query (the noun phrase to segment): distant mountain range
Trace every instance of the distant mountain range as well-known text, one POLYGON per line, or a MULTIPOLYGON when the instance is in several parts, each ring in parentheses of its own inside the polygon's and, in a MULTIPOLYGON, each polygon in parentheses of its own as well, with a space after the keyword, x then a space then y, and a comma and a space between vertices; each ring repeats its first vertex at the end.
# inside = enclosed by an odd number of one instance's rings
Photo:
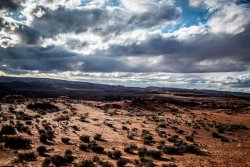
POLYGON ((54 79, 42 78, 28 78, 10 77, 0 76, 0 97, 10 94, 19 94, 24 95, 28 97, 50 97, 67 96, 73 98, 80 98, 90 100, 106 100, 121 99, 125 99, 133 97, 136 97, 147 94, 152 91, 174 91, 183 93, 184 92, 188 92, 218 95, 228 95, 245 97, 250 99, 250 93, 232 92, 219 91, 209 90, 179 89, 175 88, 153 87, 142 88, 138 87, 130 87, 109 85, 84 82, 76 81, 70 81, 54 79))

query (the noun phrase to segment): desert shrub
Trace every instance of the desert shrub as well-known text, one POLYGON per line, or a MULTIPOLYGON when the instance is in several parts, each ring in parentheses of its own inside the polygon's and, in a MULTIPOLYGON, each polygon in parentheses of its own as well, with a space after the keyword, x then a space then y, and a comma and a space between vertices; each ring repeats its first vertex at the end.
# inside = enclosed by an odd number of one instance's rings
POLYGON ((162 155, 162 152, 158 150, 148 150, 146 154, 146 155, 156 159, 160 159, 162 155))
POLYGON ((185 153, 200 154, 202 154, 202 152, 201 152, 199 147, 197 146, 199 145, 193 144, 185 144, 182 146, 179 147, 182 148, 182 152, 185 153))
POLYGON ((133 139, 135 135, 133 131, 129 130, 131 131, 128 131, 127 138, 131 139, 132 140, 133 139))
POLYGON ((130 154, 134 154, 134 150, 137 150, 139 148, 135 145, 129 145, 131 146, 126 146, 124 149, 125 152, 130 154))
POLYGON ((123 167, 128 163, 127 159, 121 158, 117 160, 117 166, 119 167, 123 167))
POLYGON ((107 122, 106 125, 112 128, 113 128, 113 123, 107 122))
POLYGON ((59 155, 55 155, 51 156, 51 162, 57 167, 58 167, 62 166, 66 164, 65 158, 63 156, 59 155))
POLYGON ((65 155, 72 155, 74 153, 70 150, 65 150, 64 156, 65 155))
POLYGON ((17 103, 21 103, 25 102, 25 97, 21 95, 7 95, 3 97, 2 100, 3 103, 11 103, 12 104, 17 103))
POLYGON ((28 120, 24 123, 27 125, 32 125, 32 121, 28 120))
POLYGON ((147 148, 143 147, 142 147, 138 149, 138 155, 141 157, 145 156, 147 153, 147 148))
POLYGON ((150 131, 143 130, 141 137, 144 144, 149 145, 152 143, 153 139, 152 135, 148 132, 150 131))
POLYGON ((43 162, 42 165, 42 167, 49 167, 49 166, 51 162, 51 158, 46 157, 43 162))
POLYGON ((194 140, 194 139, 191 135, 189 136, 185 136, 185 139, 188 141, 193 142, 194 140))
POLYGON ((79 148, 81 151, 86 151, 88 148, 88 146, 84 144, 81 144, 80 143, 79 148))
POLYGON ((165 144, 165 141, 163 140, 162 140, 158 142, 156 146, 160 151, 165 144))
POLYGON ((38 129, 38 133, 41 135, 42 134, 46 134, 46 131, 43 129, 38 129))
POLYGON ((114 159, 118 159, 122 156, 122 152, 118 150, 114 150, 112 151, 108 151, 107 155, 111 158, 114 159))
POLYGON ((23 123, 17 122, 15 128, 16 126, 17 131, 22 133, 26 133, 29 134, 30 132, 30 131, 29 127, 24 125, 23 123))
POLYGON ((178 129, 175 131, 179 134, 184 134, 184 131, 180 129, 178 129))
POLYGON ((222 136, 215 132, 213 132, 212 135, 213 138, 222 138, 222 136))
POLYGON ((93 145, 91 148, 92 151, 98 153, 103 153, 104 151, 104 147, 97 145, 93 145))
POLYGON ((162 148, 162 152, 165 154, 176 155, 182 154, 181 153, 178 149, 178 148, 171 146, 163 146, 162 148))
POLYGON ((176 144, 173 146, 163 146, 162 151, 165 154, 179 155, 181 154, 188 153, 200 155, 204 153, 202 152, 197 144, 191 144, 183 143, 179 143, 181 144, 176 144))
POLYGON ((16 131, 14 127, 10 125, 4 125, 2 128, 0 133, 6 135, 15 135, 16 133, 16 131))
POLYGON ((53 140, 54 137, 55 139, 54 131, 50 130, 47 131, 48 140, 53 140))
POLYGON ((83 135, 79 137, 81 141, 86 142, 84 143, 89 143, 90 141, 90 136, 84 135, 83 135))
POLYGON ((66 163, 70 163, 74 162, 75 158, 76 157, 72 156, 72 151, 68 150, 66 150, 64 156, 65 161, 66 163))
POLYGON ((51 112, 55 112, 59 111, 59 108, 56 106, 49 103, 37 103, 33 104, 28 104, 26 107, 31 110, 38 111, 38 112, 42 110, 43 111, 51 112))
POLYGON ((47 152, 47 148, 44 146, 39 146, 38 148, 37 146, 37 151, 39 155, 43 155, 47 152))
POLYGON ((166 124, 165 123, 161 123, 157 125, 159 126, 157 127, 162 128, 166 128, 166 124))
POLYGON ((127 127, 123 125, 122 128, 124 130, 128 130, 128 127, 127 127))
POLYGON ((18 160, 22 162, 25 161, 35 161, 36 160, 36 156, 35 153, 31 152, 27 153, 18 153, 17 158, 18 156, 18 160))
POLYGON ((84 115, 80 116, 80 121, 83 122, 90 122, 88 121, 87 120, 87 115, 84 115))
POLYGON ((92 160, 84 160, 80 162, 80 163, 74 166, 78 167, 96 167, 96 166, 92 160))
POLYGON ((71 126, 73 130, 78 131, 79 131, 79 129, 76 125, 72 125, 74 126, 71 126))
POLYGON ((141 159, 140 157, 141 165, 142 165, 146 167, 155 167, 155 164, 154 164, 152 159, 147 157, 142 157, 141 159))
POLYGON ((104 151, 104 147, 100 146, 96 143, 94 142, 90 142, 92 143, 89 143, 87 147, 89 148, 87 149, 89 149, 96 153, 103 153, 104 151))
POLYGON ((99 141, 102 140, 102 135, 100 134, 95 134, 94 139, 95 140, 99 141))
POLYGON ((220 133, 224 133, 225 129, 224 127, 220 126, 221 127, 217 127, 217 132, 220 133))
POLYGON ((62 137, 61 140, 64 144, 69 144, 70 138, 66 137, 62 137))
POLYGON ((3 145, 7 148, 14 149, 30 149, 31 147, 31 140, 29 139, 24 138, 20 136, 12 136, 10 137, 5 137, 4 140, 5 144, 3 145))
POLYGON ((227 129, 229 131, 233 132, 239 130, 247 130, 248 128, 244 125, 234 124, 232 124, 228 126, 227 129))
POLYGON ((167 135, 165 131, 158 131, 157 134, 161 137, 167 137, 167 135))
POLYGON ((175 136, 171 136, 167 138, 168 141, 173 143, 177 143, 179 140, 179 136, 177 135, 173 135, 175 136))
POLYGON ((47 143, 48 137, 48 135, 44 133, 41 134, 39 140, 40 138, 40 142, 45 143, 47 143))

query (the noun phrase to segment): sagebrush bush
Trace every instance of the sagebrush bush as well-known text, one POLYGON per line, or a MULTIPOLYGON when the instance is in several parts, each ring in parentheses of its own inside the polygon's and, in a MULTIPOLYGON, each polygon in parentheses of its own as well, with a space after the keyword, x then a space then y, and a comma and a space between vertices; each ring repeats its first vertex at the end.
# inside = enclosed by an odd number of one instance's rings
POLYGON ((42 167, 49 167, 51 162, 51 158, 46 157, 43 162, 42 165, 42 167))
POLYGON ((93 145, 89 148, 94 152, 99 153, 103 153, 104 151, 104 147, 100 146, 96 144, 97 145, 93 145))
POLYGON ((48 139, 48 135, 44 133, 43 132, 40 136, 40 142, 45 143, 49 142, 47 141, 48 139))
POLYGON ((155 167, 155 165, 152 159, 151 158, 143 157, 144 158, 140 158, 140 162, 141 160, 140 165, 147 167, 155 167))
POLYGON ((65 158, 63 156, 59 155, 55 155, 51 156, 51 162, 57 167, 58 167, 62 166, 66 164, 65 158))
POLYGON ((117 166, 120 167, 124 167, 128 162, 126 159, 122 158, 121 158, 117 160, 117 166))
POLYGON ((80 150, 83 151, 87 151, 88 147, 86 144, 80 144, 79 147, 80 150))
POLYGON ((70 138, 66 137, 62 137, 61 140, 64 144, 69 144, 70 138))
POLYGON ((84 135, 83 135, 79 137, 81 141, 86 142, 84 143, 89 143, 90 141, 90 136, 84 135))
POLYGON ((100 134, 95 134, 94 139, 95 140, 99 141, 102 140, 102 135, 100 134))
POLYGON ((20 136, 10 136, 12 137, 8 136, 10 137, 6 137, 3 139, 5 143, 4 145, 6 148, 15 149, 30 149, 31 147, 31 143, 32 143, 30 139, 27 139, 20 136))
POLYGON ((35 161, 36 160, 36 156, 35 153, 31 152, 27 153, 18 153, 17 157, 18 155, 18 160, 22 162, 25 161, 35 161))
POLYGON ((39 146, 38 148, 37 146, 37 151, 39 155, 43 155, 47 152, 47 148, 44 146, 39 146))
POLYGON ((6 135, 15 135, 16 133, 16 131, 14 127, 10 125, 4 125, 1 130, 0 133, 6 135))
POLYGON ((146 132, 142 133, 141 137, 143 142, 145 145, 149 145, 153 142, 153 138, 150 133, 146 132))
POLYGON ((133 154, 135 153, 133 152, 139 148, 135 145, 132 145, 124 147, 124 150, 126 153, 133 154))
POLYGON ((114 150, 112 151, 108 151, 107 155, 111 158, 114 159, 118 159, 122 156, 122 152, 118 150, 114 150))

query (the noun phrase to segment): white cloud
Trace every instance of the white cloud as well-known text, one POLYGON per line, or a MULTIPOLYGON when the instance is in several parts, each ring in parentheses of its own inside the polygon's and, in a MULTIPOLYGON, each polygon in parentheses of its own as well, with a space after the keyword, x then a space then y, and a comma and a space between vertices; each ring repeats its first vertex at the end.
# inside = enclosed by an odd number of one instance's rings
POLYGON ((236 34, 240 33, 244 31, 246 26, 249 24, 250 20, 250 11, 247 9, 245 7, 233 4, 229 4, 231 5, 226 5, 213 16, 208 22, 208 26, 210 27, 210 31, 213 33, 217 33, 236 34))
POLYGON ((203 24, 199 24, 201 25, 195 25, 187 27, 183 27, 171 33, 168 33, 165 35, 171 37, 172 36, 176 38, 176 39, 183 40, 191 40, 191 39, 196 37, 200 35, 203 35, 207 33, 207 29, 205 25, 203 24))

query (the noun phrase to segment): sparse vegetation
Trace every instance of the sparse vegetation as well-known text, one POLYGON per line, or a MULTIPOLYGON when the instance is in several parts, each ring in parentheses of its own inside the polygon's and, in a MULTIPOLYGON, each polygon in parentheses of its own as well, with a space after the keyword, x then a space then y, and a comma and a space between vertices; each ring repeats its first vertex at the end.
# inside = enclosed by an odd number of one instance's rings
POLYGON ((69 144, 70 140, 70 138, 66 137, 62 137, 61 140, 64 144, 69 144))
POLYGON ((114 159, 118 159, 122 156, 122 152, 118 150, 111 150, 113 151, 108 151, 107 154, 110 158, 114 159))
POLYGON ((36 156, 35 153, 31 152, 27 152, 29 153, 18 153, 18 160, 22 162, 25 161, 35 161, 36 160, 36 156))
POLYGON ((44 146, 39 146, 38 148, 37 146, 37 151, 39 155, 43 155, 47 152, 47 148, 44 146))
POLYGON ((141 136, 142 140, 145 145, 149 145, 152 144, 153 140, 153 138, 151 134, 147 131, 143 131, 141 136))
POLYGON ((83 136, 80 136, 80 140, 86 143, 89 143, 90 141, 90 136, 85 135, 81 135, 83 136))
POLYGON ((94 140, 101 141, 102 139, 102 135, 100 134, 95 134, 94 139, 94 140))
MULTIPOLYGON (((193 92, 189 92, 183 98, 181 92, 176 100, 176 90, 168 92, 156 91, 150 91, 146 93, 148 97, 143 95, 133 100, 130 96, 121 101, 103 101, 103 99, 114 99, 107 97, 103 98, 99 101, 83 100, 79 98, 65 98, 61 97, 55 98, 24 98, 24 102, 19 103, 12 99, 13 103, 3 103, 0 98, 0 149, 3 153, 0 161, 2 166, 37 166, 48 167, 52 166, 99 167, 112 167, 116 166, 121 167, 127 166, 148 167, 160 166, 165 167, 176 167, 180 164, 185 166, 212 165, 210 156, 213 157, 213 162, 219 166, 228 160, 228 147, 232 151, 237 152, 232 160, 231 158, 229 163, 237 161, 241 165, 247 161, 243 152, 248 150, 246 146, 247 142, 243 140, 250 133, 247 131, 249 124, 247 120, 249 121, 247 108, 250 103, 245 99, 241 99, 234 103, 234 97, 230 96, 227 102, 222 98, 228 98, 218 94, 212 101, 208 95, 203 98, 189 98, 190 94, 198 95, 193 92), (56 110, 49 110, 47 104, 57 108, 56 110), (233 109, 225 108, 231 105, 233 103, 233 109), (228 113, 234 114, 233 118, 228 113), (240 147, 233 147, 238 144, 240 147), (215 154, 220 154, 219 158, 215 154), (168 98, 163 94, 167 94, 168 98), (218 144, 220 151, 218 152, 218 144)), ((103 93, 96 90, 96 96, 103 93)), ((140 92, 132 91, 131 94, 140 92)))
POLYGON ((14 127, 10 125, 4 125, 1 130, 0 133, 4 135, 15 135, 16 133, 16 131, 14 127))
POLYGON ((4 137, 4 139, 3 139, 5 143, 4 145, 6 148, 15 149, 30 149, 31 147, 31 143, 33 142, 29 139, 24 138, 20 136, 10 136, 8 137, 4 137))

